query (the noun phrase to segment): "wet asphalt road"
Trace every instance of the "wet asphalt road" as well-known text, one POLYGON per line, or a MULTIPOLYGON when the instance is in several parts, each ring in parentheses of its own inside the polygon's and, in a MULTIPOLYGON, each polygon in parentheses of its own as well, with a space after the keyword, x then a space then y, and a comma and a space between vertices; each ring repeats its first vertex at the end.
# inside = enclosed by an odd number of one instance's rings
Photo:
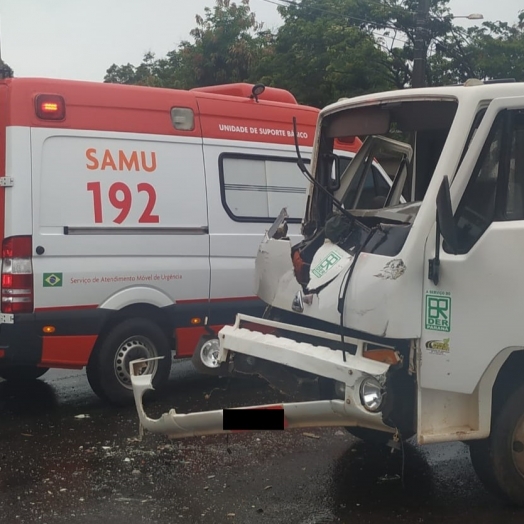
MULTIPOLYGON (((253 523, 316 524, 336 522, 351 523, 480 523, 515 524, 524 522, 524 512, 507 506, 485 490, 474 476, 466 446, 460 443, 424 447, 405 445, 405 456, 378 451, 338 429, 243 434, 198 438, 176 441, 149 434, 140 443, 136 439, 138 427, 135 409, 108 408, 91 393, 84 372, 53 370, 30 387, 18 388, 0 381, 0 523, 87 523, 122 524, 147 523, 253 523)), ((259 383, 234 381, 226 392, 222 390, 227 382, 197 375, 189 362, 176 362, 174 366, 170 384, 162 399, 150 404, 148 412, 157 415, 173 406, 183 411, 253 404, 279 400, 276 394, 259 383)))

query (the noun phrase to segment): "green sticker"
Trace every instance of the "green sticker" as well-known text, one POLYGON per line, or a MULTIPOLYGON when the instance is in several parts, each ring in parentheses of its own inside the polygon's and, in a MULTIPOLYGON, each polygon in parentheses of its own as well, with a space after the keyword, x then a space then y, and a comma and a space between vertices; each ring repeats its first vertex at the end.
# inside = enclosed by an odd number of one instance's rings
POLYGON ((312 271, 313 275, 320 278, 330 270, 337 262, 341 260, 341 256, 335 251, 331 251, 312 271))
POLYGON ((62 287, 63 278, 62 273, 44 273, 43 276, 43 287, 62 287))
POLYGON ((426 297, 425 320, 425 326, 426 330, 440 331, 445 332, 450 332, 451 312, 451 296, 446 296, 427 294, 426 297))

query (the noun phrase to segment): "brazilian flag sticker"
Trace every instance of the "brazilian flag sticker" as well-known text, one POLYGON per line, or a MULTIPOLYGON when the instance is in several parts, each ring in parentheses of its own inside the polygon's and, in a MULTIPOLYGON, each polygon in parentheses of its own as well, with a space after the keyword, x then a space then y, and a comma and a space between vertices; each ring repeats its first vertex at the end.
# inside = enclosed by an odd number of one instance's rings
POLYGON ((61 273, 44 273, 43 276, 43 287, 62 287, 63 278, 63 274, 61 273))

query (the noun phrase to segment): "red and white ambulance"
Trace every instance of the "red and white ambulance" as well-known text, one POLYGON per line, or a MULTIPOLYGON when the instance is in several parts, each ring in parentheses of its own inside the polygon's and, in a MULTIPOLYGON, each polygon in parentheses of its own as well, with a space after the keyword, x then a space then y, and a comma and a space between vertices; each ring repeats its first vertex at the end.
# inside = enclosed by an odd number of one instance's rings
MULTIPOLYGON (((245 84, 234 84, 186 91, 60 80, 19 78, 0 81, 0 220, 1 260, 0 377, 9 380, 37 379, 50 368, 87 368, 88 380, 97 396, 117 404, 133 401, 128 362, 141 357, 166 356, 152 362, 145 373, 153 374, 157 389, 169 378, 173 352, 177 358, 190 357, 207 326, 216 329, 234 321, 235 313, 261 314, 263 305, 255 296, 254 266, 257 249, 266 229, 285 206, 292 220, 288 235, 298 242, 308 183, 297 167, 292 122, 296 116, 300 148, 309 159, 319 110, 299 105, 288 91, 245 84)), ((348 163, 361 142, 339 143, 340 156, 348 163)), ((377 188, 367 188, 378 193, 388 189, 389 178, 377 165, 377 188)))

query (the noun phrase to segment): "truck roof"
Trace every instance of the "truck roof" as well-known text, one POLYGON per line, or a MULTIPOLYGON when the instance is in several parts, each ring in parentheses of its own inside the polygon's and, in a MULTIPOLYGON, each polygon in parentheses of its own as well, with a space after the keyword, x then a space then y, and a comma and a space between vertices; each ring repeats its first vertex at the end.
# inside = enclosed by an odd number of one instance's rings
POLYGON ((351 98, 345 98, 338 101, 325 107, 321 112, 322 117, 328 114, 347 108, 395 99, 410 99, 414 98, 419 99, 426 97, 433 98, 455 98, 459 101, 466 98, 470 101, 476 99, 479 101, 484 100, 488 100, 499 97, 524 96, 524 83, 520 82, 504 82, 500 83, 479 84, 475 83, 451 86, 435 87, 413 88, 375 93, 351 98))

